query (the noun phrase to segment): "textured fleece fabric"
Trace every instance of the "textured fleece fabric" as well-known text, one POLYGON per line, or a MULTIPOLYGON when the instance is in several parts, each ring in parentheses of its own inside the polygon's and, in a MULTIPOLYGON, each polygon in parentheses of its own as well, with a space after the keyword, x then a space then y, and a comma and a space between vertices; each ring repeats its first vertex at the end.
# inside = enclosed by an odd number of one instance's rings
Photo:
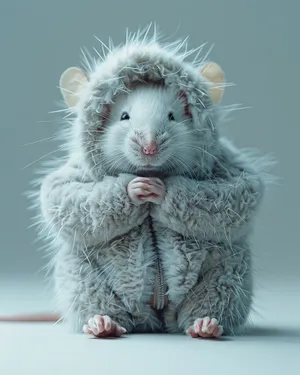
POLYGON ((247 321, 252 301, 252 272, 249 240, 254 220, 262 199, 265 185, 258 160, 237 149, 228 141, 220 137, 218 131, 221 122, 220 107, 212 103, 208 95, 208 84, 199 73, 199 68, 177 53, 178 49, 164 46, 153 40, 130 40, 112 51, 88 72, 89 82, 82 92, 69 135, 67 160, 46 175, 42 180, 39 196, 39 203, 43 233, 53 250, 51 263, 53 267, 58 310, 75 331, 80 331, 89 318, 97 314, 108 315, 130 332, 184 332, 198 318, 208 316, 218 319, 226 334, 234 334, 247 321), (160 206, 148 203, 136 207, 130 200, 127 193, 127 184, 136 176, 125 171, 110 175, 101 163, 102 150, 96 130, 106 105, 112 103, 115 97, 139 80, 162 82, 166 86, 186 93, 193 117, 193 126, 206 129, 205 135, 198 163, 192 174, 182 170, 162 178, 166 187, 165 199, 160 206), (168 304, 160 314, 150 304, 156 277, 156 257, 150 225, 152 223, 168 295, 168 304))

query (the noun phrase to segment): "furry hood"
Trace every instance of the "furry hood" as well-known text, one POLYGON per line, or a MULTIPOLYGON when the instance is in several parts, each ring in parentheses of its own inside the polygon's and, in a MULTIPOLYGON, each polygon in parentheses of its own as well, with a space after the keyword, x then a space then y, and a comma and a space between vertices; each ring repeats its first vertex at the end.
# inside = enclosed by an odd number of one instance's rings
POLYGON ((128 92, 139 83, 157 83, 166 87, 171 87, 185 94, 194 116, 200 113, 206 112, 219 102, 222 96, 224 85, 224 75, 222 70, 217 64, 206 61, 207 56, 197 58, 203 49, 204 45, 192 50, 188 50, 187 41, 180 41, 169 44, 161 43, 155 31, 153 38, 148 38, 149 27, 144 34, 138 32, 132 36, 127 36, 124 45, 108 48, 100 39, 99 42, 106 47, 107 53, 102 56, 98 53, 97 60, 84 54, 84 71, 78 68, 71 67, 62 74, 60 81, 60 87, 65 101, 70 108, 76 112, 91 105, 92 99, 100 99, 93 104, 98 114, 105 112, 105 106, 113 103, 116 96, 120 93, 128 92), (194 61, 190 62, 186 59, 196 53, 194 61), (181 52, 182 48, 186 50, 181 52))
POLYGON ((135 42, 116 49, 112 51, 107 55, 105 60, 96 65, 95 69, 90 73, 86 87, 81 93, 79 104, 80 107, 88 106, 90 97, 98 97, 102 99, 97 109, 100 114, 105 104, 109 104, 113 102, 115 96, 122 92, 129 91, 139 83, 157 83, 166 87, 171 87, 186 94, 188 102, 194 110, 193 115, 211 107, 213 103, 209 94, 209 90, 211 83, 200 74, 201 68, 185 61, 181 56, 156 43, 142 43, 135 42))
POLYGON ((184 97, 185 102, 193 119, 193 123, 209 130, 206 144, 210 143, 212 148, 207 151, 212 152, 213 148, 217 148, 218 133, 215 124, 218 120, 220 111, 218 104, 222 96, 224 85, 224 78, 223 71, 217 64, 205 61, 205 58, 188 62, 187 57, 196 52, 201 52, 203 45, 194 50, 187 50, 186 41, 167 44, 160 43, 155 35, 152 39, 135 35, 134 37, 128 38, 124 44, 118 47, 107 48, 107 54, 96 60, 85 58, 85 71, 73 67, 66 70, 61 77, 60 86, 65 102, 76 117, 75 124, 74 141, 76 150, 85 148, 83 157, 86 158, 87 153, 92 154, 97 161, 101 153, 99 142, 96 146, 95 138, 105 130, 105 122, 109 115, 110 108, 118 94, 129 92, 138 84, 157 84, 173 90, 184 97), (181 54, 180 50, 185 47, 185 51, 181 54), (77 145, 79 138, 81 144, 77 145))

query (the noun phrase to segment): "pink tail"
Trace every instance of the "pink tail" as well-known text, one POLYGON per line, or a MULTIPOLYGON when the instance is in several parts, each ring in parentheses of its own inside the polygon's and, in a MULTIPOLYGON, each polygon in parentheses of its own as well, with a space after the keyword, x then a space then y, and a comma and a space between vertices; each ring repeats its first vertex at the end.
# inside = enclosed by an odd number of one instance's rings
POLYGON ((1 316, 0 314, 0 322, 56 322, 61 318, 57 315, 48 313, 42 314, 44 313, 39 313, 35 314, 29 314, 11 315, 1 316))

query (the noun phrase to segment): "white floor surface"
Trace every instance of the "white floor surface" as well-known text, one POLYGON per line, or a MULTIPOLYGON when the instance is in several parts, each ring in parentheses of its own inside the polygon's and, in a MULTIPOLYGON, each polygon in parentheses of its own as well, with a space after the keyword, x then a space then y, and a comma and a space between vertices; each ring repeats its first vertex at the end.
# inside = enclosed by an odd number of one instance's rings
MULTIPOLYGON (((130 374, 134 375, 199 374, 246 375, 250 374, 259 375, 271 375, 300 374, 300 281, 290 280, 280 285, 270 281, 264 282, 256 296, 255 305, 257 313, 252 315, 253 326, 247 336, 228 338, 219 341, 195 339, 182 335, 133 335, 118 339, 93 339, 85 335, 74 335, 67 332, 64 326, 59 325, 36 323, 31 324, 23 323, 19 324, 11 323, 0 324, 0 375, 77 375, 86 374, 91 375, 130 374)), ((34 280, 21 280, 1 279, 0 284, 0 314, 10 313, 51 311, 51 295, 45 292, 41 283, 34 280)))

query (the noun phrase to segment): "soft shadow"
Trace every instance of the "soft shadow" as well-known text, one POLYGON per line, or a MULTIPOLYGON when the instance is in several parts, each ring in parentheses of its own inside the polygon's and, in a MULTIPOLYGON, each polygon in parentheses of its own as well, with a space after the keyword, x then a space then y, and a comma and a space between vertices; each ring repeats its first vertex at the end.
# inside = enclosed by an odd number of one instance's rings
POLYGON ((106 341, 113 340, 122 340, 126 339, 125 335, 123 336, 117 337, 113 336, 107 337, 98 337, 92 336, 88 338, 91 340, 95 340, 97 341, 102 340, 106 341))
POLYGON ((282 339, 295 342, 300 342, 300 329, 295 328, 295 329, 283 327, 259 326, 255 326, 251 327, 247 327, 245 331, 241 333, 236 336, 239 340, 244 339, 270 339, 274 340, 275 338, 282 339))
MULTIPOLYGON (((265 341, 277 339, 281 342, 285 341, 291 343, 300 343, 300 329, 296 329, 282 327, 260 326, 255 326, 251 327, 248 327, 242 332, 233 336, 222 336, 219 338, 207 338, 203 339, 199 338, 199 341, 208 341, 219 342, 219 343, 231 341, 231 342, 242 341, 254 341, 260 340, 265 341)), ((187 337, 187 335, 176 333, 163 334, 156 332, 147 333, 141 332, 131 334, 135 336, 145 336, 145 334, 148 336, 156 336, 158 337, 162 335, 165 337, 167 335, 171 337, 187 337)), ((123 340, 132 335, 130 335, 124 335, 120 337, 99 337, 90 336, 90 339, 95 340, 123 340)), ((198 340, 196 339, 191 339, 192 340, 198 340)))

